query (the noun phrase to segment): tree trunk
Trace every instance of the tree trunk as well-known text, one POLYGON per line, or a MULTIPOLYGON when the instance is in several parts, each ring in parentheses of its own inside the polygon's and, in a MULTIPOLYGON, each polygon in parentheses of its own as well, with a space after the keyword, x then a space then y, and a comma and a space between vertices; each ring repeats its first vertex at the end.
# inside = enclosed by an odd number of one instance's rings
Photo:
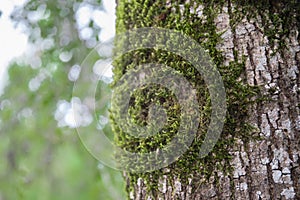
MULTIPOLYGON (((135 199, 229 199, 300 199, 300 63, 299 4, 295 1, 286 2, 277 0, 257 2, 233 0, 215 1, 205 1, 187 0, 183 1, 163 0, 156 1, 148 0, 120 0, 117 7, 117 28, 118 32, 141 27, 160 27, 179 30, 186 34, 191 36, 207 50, 221 73, 225 86, 227 97, 227 114, 223 132, 213 151, 206 157, 193 160, 182 158, 165 168, 153 172, 137 173, 124 172, 127 185, 128 199, 135 199), (180 164, 183 159, 185 167, 190 170, 183 169, 180 164)), ((125 73, 126 65, 119 64, 115 70, 125 73)), ((193 148, 188 151, 193 153, 193 148)))

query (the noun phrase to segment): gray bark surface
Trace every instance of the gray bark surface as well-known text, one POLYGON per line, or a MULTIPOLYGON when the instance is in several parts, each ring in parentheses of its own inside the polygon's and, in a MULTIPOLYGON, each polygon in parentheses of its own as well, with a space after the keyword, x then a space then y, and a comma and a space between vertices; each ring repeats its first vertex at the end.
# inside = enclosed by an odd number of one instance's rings
MULTIPOLYGON (((232 61, 237 60, 241 61, 245 57, 245 70, 241 78, 245 78, 246 82, 252 86, 259 86, 261 93, 270 97, 263 101, 258 101, 251 106, 247 120, 256 130, 253 134, 260 136, 262 140, 251 140, 246 142, 242 139, 236 140, 234 147, 229 150, 232 157, 229 163, 233 168, 232 173, 226 174, 221 170, 213 169, 213 176, 208 180, 202 177, 200 173, 193 174, 192 178, 169 176, 168 169, 164 169, 165 173, 158 178, 159 182, 158 188, 147 192, 147 184, 141 177, 132 183, 128 174, 124 173, 127 183, 130 199, 163 199, 167 200, 176 199, 194 200, 207 199, 238 199, 242 200, 277 199, 300 199, 300 78, 300 60, 299 27, 296 23, 290 25, 288 33, 284 36, 276 35, 274 42, 270 42, 266 32, 266 23, 270 26, 275 26, 271 20, 266 17, 272 10, 259 10, 253 17, 245 16, 235 23, 235 15, 242 12, 239 7, 227 0, 222 9, 218 13, 214 20, 218 32, 222 33, 221 40, 216 47, 225 56, 224 65, 228 65, 232 61), (286 49, 280 47, 280 42, 285 42, 286 49)), ((190 4, 190 10, 197 10, 197 14, 201 17, 203 7, 199 4, 190 4)), ((284 31, 282 27, 275 27, 279 30, 284 31)), ((186 8, 182 7, 182 12, 186 8)))

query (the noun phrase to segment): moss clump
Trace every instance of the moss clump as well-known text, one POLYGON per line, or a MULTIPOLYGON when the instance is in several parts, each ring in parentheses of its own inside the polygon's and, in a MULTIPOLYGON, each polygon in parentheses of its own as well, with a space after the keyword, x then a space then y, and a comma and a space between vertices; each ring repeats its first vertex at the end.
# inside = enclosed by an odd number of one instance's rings
POLYGON ((282 50, 286 48, 285 40, 290 34, 291 27, 299 27, 300 23, 300 2, 297 0, 277 0, 259 1, 249 0, 251 1, 239 0, 235 0, 237 5, 242 8, 242 14, 246 15, 248 19, 252 18, 256 20, 258 16, 261 17, 264 33, 267 37, 269 41, 270 46, 272 47, 276 44, 278 49, 274 53, 282 50))
MULTIPOLYGON (((115 84, 130 69, 145 63, 158 63, 170 66, 183 76, 187 78, 196 89, 201 113, 200 125, 196 137, 189 149, 175 162, 169 166, 167 172, 163 169, 152 172, 142 173, 129 173, 128 178, 130 182, 128 192, 133 190, 138 178, 142 178, 146 183, 150 194, 155 198, 158 184, 158 179, 163 174, 181 178, 182 184, 189 177, 200 174, 208 179, 216 168, 221 170, 226 174, 232 173, 229 163, 231 157, 228 150, 235 144, 236 139, 242 139, 245 143, 255 138, 253 134, 254 129, 246 122, 249 104, 254 103, 250 100, 259 96, 259 89, 246 84, 244 79, 239 80, 245 72, 245 57, 240 59, 235 51, 235 59, 228 66, 224 66, 224 58, 222 54, 216 47, 221 40, 220 33, 216 32, 215 18, 225 4, 227 6, 228 1, 210 1, 202 0, 183 3, 174 0, 168 1, 134 0, 124 0, 119 3, 117 11, 117 32, 120 33, 134 28, 149 27, 158 27, 174 29, 188 35, 201 44, 209 53, 222 76, 226 91, 228 112, 221 137, 208 157, 200 158, 199 153, 210 120, 211 108, 210 96, 202 77, 193 66, 179 56, 162 50, 144 49, 126 53, 114 63, 115 84), (203 15, 198 17, 196 9, 203 5, 203 15)), ((140 138, 129 136, 114 122, 116 112, 112 112, 112 122, 114 127, 116 143, 123 148, 135 152, 148 152, 164 146, 171 140, 178 129, 180 122, 180 105, 172 92, 158 85, 152 84, 136 90, 130 101, 129 111, 133 121, 140 125, 147 125, 149 105, 154 103, 164 107, 167 111, 167 125, 163 127, 157 135, 146 138, 140 138)), ((299 23, 299 13, 295 13, 294 6, 296 1, 289 1, 281 12, 276 8, 276 4, 264 2, 235 0, 240 9, 234 13, 230 12, 232 30, 243 17, 254 18, 260 14, 267 28, 266 32, 270 42, 279 34, 279 38, 285 37, 289 28, 285 26, 291 22, 299 23), (268 17, 260 13, 265 9, 269 11, 268 17), (287 13, 293 10, 295 17, 290 17, 287 13), (274 26, 269 26, 271 22, 274 26), (277 11, 271 14, 273 10, 277 11)))

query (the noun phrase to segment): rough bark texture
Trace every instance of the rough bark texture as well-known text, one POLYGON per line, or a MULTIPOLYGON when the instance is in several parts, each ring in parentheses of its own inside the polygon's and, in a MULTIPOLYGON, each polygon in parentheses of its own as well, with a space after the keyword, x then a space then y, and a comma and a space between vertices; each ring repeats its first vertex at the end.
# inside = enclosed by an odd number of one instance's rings
MULTIPOLYGON (((223 13, 219 14, 216 22, 219 30, 229 29, 223 34, 224 42, 219 45, 228 59, 233 59, 233 50, 237 50, 238 55, 247 55, 245 74, 250 85, 258 85, 262 89, 263 93, 271 95, 271 100, 255 104, 250 111, 250 116, 249 121, 259 129, 259 133, 264 139, 261 141, 251 141, 245 144, 241 139, 237 142, 232 152, 234 157, 231 163, 234 168, 233 176, 234 188, 226 194, 222 191, 226 191, 225 187, 221 188, 221 195, 215 198, 227 199, 234 193, 235 199, 300 199, 300 170, 299 166, 300 162, 299 158, 300 154, 300 127, 299 104, 300 100, 299 89, 300 52, 299 39, 299 27, 295 26, 290 26, 290 32, 286 38, 280 38, 276 41, 274 46, 271 46, 269 41, 265 34, 265 28, 260 15, 266 14, 267 10, 261 12, 256 19, 245 19, 238 23, 234 31, 230 26, 230 16, 228 8, 225 8, 223 13), (278 46, 279 40, 285 40, 287 48, 274 53, 278 46)), ((219 185, 228 185, 228 182, 224 182, 219 185)), ((216 187, 212 187, 213 194, 216 187)))
MULTIPOLYGON (((249 7, 239 6, 229 0, 222 3, 220 9, 216 9, 214 20, 217 33, 221 33, 221 39, 215 47, 225 56, 221 64, 227 67, 232 60, 240 62, 244 59, 245 68, 240 78, 252 86, 258 86, 265 99, 261 101, 254 100, 253 104, 249 105, 247 121, 257 129, 250 134, 260 136, 260 139, 249 139, 237 138, 232 147, 228 148, 232 157, 228 162, 224 161, 222 165, 230 165, 233 169, 227 173, 223 170, 213 169, 210 178, 204 178, 200 172, 196 172, 188 177, 171 175, 173 169, 163 169, 161 174, 152 178, 158 181, 157 188, 148 189, 148 183, 141 177, 132 179, 132 174, 123 173, 128 183, 127 188, 130 199, 191 199, 246 199, 300 199, 300 73, 299 18, 293 17, 290 12, 290 22, 282 19, 283 23, 278 23, 283 16, 279 14, 285 7, 278 1, 266 1, 267 6, 262 9, 253 5, 248 6, 254 10, 245 10, 249 7), (279 18, 278 21, 271 17, 273 14, 279 18), (271 29, 274 33, 270 34, 271 29), (248 12, 252 14, 243 14, 248 12)), ((180 5, 180 12, 196 12, 199 18, 204 17, 203 11, 206 7, 201 2, 185 1, 180 5)), ((137 22, 133 20, 118 23, 127 28, 134 27, 137 22)), ((123 7, 119 8, 118 12, 124 11, 126 6, 133 5, 135 1, 124 0, 122 3, 123 7)), ((172 8, 173 1, 160 1, 168 7, 172 8)), ((141 5, 149 3, 149 1, 137 1, 136 5, 141 5)), ((153 18, 153 20, 164 20, 163 15, 159 18, 153 18)), ((144 20, 139 13, 139 20, 144 20)), ((218 3, 210 3, 212 7, 218 3)))

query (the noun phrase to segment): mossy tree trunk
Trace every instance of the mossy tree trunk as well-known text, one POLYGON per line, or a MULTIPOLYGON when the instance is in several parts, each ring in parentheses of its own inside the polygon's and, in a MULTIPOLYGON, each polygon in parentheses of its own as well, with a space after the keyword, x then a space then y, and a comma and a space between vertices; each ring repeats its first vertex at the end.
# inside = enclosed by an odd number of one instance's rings
MULTIPOLYGON (((218 1, 186 0, 182 1, 164 0, 119 0, 117 7, 117 28, 118 32, 140 27, 160 27, 179 30, 195 39, 207 50, 220 71, 226 88, 228 111, 223 133, 214 150, 206 158, 190 160, 183 158, 164 169, 146 173, 124 173, 127 184, 128 199, 190 199, 300 199, 300 63, 299 4, 295 1, 254 1, 224 0, 218 1)), ((115 72, 120 71, 124 73, 129 60, 116 66, 115 72)), ((133 55, 131 63, 138 62, 133 55)), ((133 143, 124 143, 120 142, 126 146, 133 143)))

